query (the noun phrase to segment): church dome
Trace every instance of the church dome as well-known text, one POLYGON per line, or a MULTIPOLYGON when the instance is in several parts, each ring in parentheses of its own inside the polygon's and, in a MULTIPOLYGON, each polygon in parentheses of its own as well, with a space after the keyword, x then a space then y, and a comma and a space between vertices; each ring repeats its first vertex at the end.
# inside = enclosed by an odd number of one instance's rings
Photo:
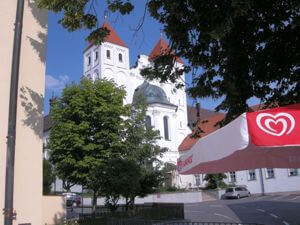
POLYGON ((142 84, 136 88, 134 93, 133 98, 132 104, 136 104, 137 101, 139 96, 144 96, 146 99, 146 103, 149 104, 157 103, 160 104, 175 106, 176 105, 171 104, 167 98, 165 91, 162 88, 155 85, 150 84, 146 81, 144 81, 143 84, 142 84))

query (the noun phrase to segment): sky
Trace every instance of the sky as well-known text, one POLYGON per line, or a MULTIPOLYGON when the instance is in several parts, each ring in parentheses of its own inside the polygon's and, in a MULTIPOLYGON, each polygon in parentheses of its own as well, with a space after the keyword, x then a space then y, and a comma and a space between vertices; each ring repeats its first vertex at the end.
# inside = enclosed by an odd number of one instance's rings
MULTIPOLYGON (((59 96, 65 85, 73 82, 78 83, 83 73, 83 52, 87 45, 85 40, 90 30, 81 30, 73 32, 69 32, 61 26, 58 22, 62 15, 49 12, 48 23, 47 51, 46 54, 46 82, 45 101, 44 106, 45 110, 45 114, 49 114, 49 99, 53 96, 59 96)), ((137 33, 134 30, 140 22, 143 16, 145 4, 145 0, 134 0, 135 10, 129 15, 123 16, 117 13, 108 13, 108 21, 129 48, 130 60, 130 64, 132 67, 135 63, 139 54, 149 55, 160 37, 161 30, 163 26, 153 19, 147 13, 142 27, 137 33)), ((200 102, 202 108, 210 109, 212 110, 221 102, 208 99, 201 99, 200 102)), ((101 1, 101 6, 96 4, 96 9, 98 16, 99 24, 102 24, 104 20, 104 13, 106 9, 104 5, 105 1, 101 1)), ((191 74, 186 74, 186 79, 189 84, 191 80, 191 74)), ((188 98, 188 104, 192 105, 195 104, 195 100, 188 98)), ((164 34, 162 34, 165 40, 169 41, 164 34)))

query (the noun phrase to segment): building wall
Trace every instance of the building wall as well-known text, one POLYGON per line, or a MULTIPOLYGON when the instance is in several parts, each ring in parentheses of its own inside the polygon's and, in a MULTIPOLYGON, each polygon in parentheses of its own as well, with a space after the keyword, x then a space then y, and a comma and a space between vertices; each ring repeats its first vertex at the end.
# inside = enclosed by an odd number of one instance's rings
MULTIPOLYGON (((128 104, 132 103, 133 96, 136 88, 143 83, 145 79, 140 74, 141 69, 150 65, 148 56, 144 55, 140 55, 137 60, 135 67, 129 69, 129 49, 112 43, 105 42, 100 46, 92 46, 83 52, 83 69, 84 75, 93 79, 100 78, 113 79, 117 85, 125 87, 126 93, 126 97, 123 103, 128 104), (123 56, 123 62, 120 64, 118 56, 121 52, 123 56), (107 58, 107 51, 110 51, 110 59, 107 58), (98 51, 98 58, 96 59, 95 51, 98 51)), ((191 131, 187 124, 187 105, 185 89, 176 89, 174 84, 162 84, 156 81, 150 81, 151 84, 161 87, 165 92, 169 101, 177 107, 168 107, 157 104, 150 105, 147 111, 147 115, 151 117, 152 126, 154 126, 154 129, 159 130, 162 137, 164 133, 163 118, 166 115, 169 119, 169 130, 170 140, 165 140, 162 138, 158 143, 161 147, 166 147, 170 150, 165 153, 161 159, 164 162, 176 164, 178 156, 178 147, 182 141, 191 131)), ((176 186, 185 187, 180 178, 176 177, 176 186)), ((186 80, 184 75, 181 78, 182 81, 186 80)), ((174 66, 183 66, 178 63, 174 66)))
MULTIPOLYGON (((300 181, 299 168, 298 170, 298 174, 294 176, 290 176, 289 174, 289 170, 287 169, 280 169, 276 168, 278 169, 274 169, 274 178, 267 178, 267 176, 266 169, 262 169, 264 187, 265 191, 265 193, 280 192, 287 192, 300 191, 300 181)), ((247 187, 251 193, 255 194, 256 193, 262 193, 261 180, 259 172, 259 169, 256 169, 255 172, 256 176, 256 180, 249 180, 249 172, 247 171, 240 171, 236 172, 236 180, 235 184, 238 185, 243 185, 247 187)))
MULTIPOLYGON (((26 0, 24 9, 22 43, 21 51, 19 88, 17 109, 16 143, 15 166, 14 189, 14 208, 17 214, 17 218, 13 224, 28 223, 35 225, 41 225, 42 219, 42 141, 43 106, 45 73, 45 45, 47 30, 47 12, 35 8, 32 1, 26 0)), ((0 115, 0 122, 1 126, 0 133, 0 208, 4 209, 6 149, 6 141, 8 118, 9 95, 14 32, 14 28, 17 0, 0 1, 0 26, 2 31, 0 33, 0 97, 1 106, 0 115)), ((0 224, 4 224, 3 216, 0 216, 0 224)))
POLYGON ((62 224, 62 223, 66 218, 66 209, 65 198, 61 196, 43 196, 42 203, 42 221, 41 225, 47 224, 50 225, 55 225, 62 224))

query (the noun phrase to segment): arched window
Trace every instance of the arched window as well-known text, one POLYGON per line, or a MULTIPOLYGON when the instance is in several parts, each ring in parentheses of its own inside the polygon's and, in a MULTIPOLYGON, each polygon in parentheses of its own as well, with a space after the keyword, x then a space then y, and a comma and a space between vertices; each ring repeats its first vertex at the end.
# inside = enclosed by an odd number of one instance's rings
POLYGON ((119 62, 123 62, 123 56, 120 52, 118 56, 119 58, 119 62))
POLYGON ((146 127, 147 129, 151 128, 151 117, 150 116, 146 116, 146 127))
POLYGON ((168 117, 166 116, 163 117, 164 127, 164 136, 165 140, 170 140, 169 133, 169 124, 168 117))
POLYGON ((111 58, 110 51, 111 50, 106 50, 106 58, 109 59, 111 58))

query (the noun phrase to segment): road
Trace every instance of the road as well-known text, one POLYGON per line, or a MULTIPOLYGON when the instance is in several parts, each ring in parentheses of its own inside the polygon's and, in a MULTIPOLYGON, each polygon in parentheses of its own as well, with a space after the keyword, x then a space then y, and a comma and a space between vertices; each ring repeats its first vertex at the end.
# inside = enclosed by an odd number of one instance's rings
POLYGON ((266 225, 300 225, 300 194, 283 194, 279 195, 253 196, 248 198, 225 200, 221 200, 189 204, 185 204, 185 219, 195 222, 231 222, 256 223, 266 225))

